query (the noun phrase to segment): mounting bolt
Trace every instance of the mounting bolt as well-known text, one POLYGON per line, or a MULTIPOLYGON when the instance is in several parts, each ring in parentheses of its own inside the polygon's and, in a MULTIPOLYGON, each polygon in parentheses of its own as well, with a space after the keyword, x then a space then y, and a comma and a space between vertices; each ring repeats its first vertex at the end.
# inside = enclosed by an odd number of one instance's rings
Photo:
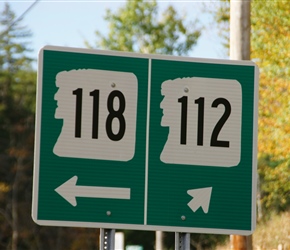
POLYGON ((113 88, 117 87, 116 86, 116 85, 113 81, 111 84, 112 89, 113 88))
POLYGON ((186 93, 190 92, 189 91, 189 90, 186 86, 184 89, 185 94, 186 93))
POLYGON ((187 219, 186 218, 183 214, 181 217, 181 218, 183 221, 187 219))
POLYGON ((111 215, 111 211, 107 211, 106 213, 108 217, 109 216, 111 215))

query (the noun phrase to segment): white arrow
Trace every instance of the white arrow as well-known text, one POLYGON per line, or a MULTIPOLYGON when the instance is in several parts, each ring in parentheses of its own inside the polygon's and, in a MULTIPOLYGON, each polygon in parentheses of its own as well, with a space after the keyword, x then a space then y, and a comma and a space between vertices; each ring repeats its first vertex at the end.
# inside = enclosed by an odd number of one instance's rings
POLYGON ((76 183, 78 178, 79 177, 75 176, 70 179, 55 189, 56 192, 66 200, 73 206, 77 205, 76 197, 97 198, 101 198, 122 199, 130 199, 130 188, 120 188, 106 187, 84 186, 77 186, 76 183))
POLYGON ((188 190, 187 193, 194 198, 187 204, 191 209, 194 213, 200 207, 202 207, 204 213, 208 213, 210 200, 212 191, 212 187, 209 187, 205 188, 196 189, 188 190))

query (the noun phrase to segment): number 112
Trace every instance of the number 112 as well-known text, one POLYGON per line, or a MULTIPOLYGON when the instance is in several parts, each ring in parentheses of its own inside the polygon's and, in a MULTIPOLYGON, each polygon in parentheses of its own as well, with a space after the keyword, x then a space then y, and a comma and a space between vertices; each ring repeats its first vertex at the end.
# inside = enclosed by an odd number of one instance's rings
MULTIPOLYGON (((225 111, 216 124, 213 130, 211 135, 210 146, 215 147, 230 147, 230 142, 228 141, 218 140, 219 133, 231 114, 231 104, 227 99, 223 98, 216 98, 212 103, 211 107, 216 108, 221 104, 225 106, 225 111)), ((203 146, 204 132, 204 125, 205 101, 205 97, 200 97, 193 102, 198 105, 197 132, 197 146, 203 146)), ((180 140, 180 144, 187 145, 187 127, 188 105, 188 96, 183 96, 177 100, 181 105, 181 125, 180 140)))

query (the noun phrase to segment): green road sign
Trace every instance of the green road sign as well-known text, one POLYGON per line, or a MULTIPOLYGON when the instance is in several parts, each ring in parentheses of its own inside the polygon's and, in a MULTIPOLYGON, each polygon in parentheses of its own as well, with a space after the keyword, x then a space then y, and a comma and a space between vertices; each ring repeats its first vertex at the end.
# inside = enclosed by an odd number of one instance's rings
POLYGON ((46 46, 39 53, 34 180, 32 215, 35 222, 42 225, 96 227, 122 229, 156 230, 184 232, 234 234, 249 234, 255 229, 256 165, 258 71, 255 64, 249 61, 210 60, 184 57, 152 55, 46 46))

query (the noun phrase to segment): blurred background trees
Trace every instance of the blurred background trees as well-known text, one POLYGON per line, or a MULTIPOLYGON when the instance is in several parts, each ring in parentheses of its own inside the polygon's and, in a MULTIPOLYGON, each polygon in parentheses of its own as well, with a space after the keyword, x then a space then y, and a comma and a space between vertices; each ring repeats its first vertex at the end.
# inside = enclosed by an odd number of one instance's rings
POLYGON ((258 169, 260 178, 261 200, 265 214, 271 211, 281 212, 289 209, 290 203, 290 110, 289 106, 290 102, 290 43, 288 42, 290 38, 290 8, 289 3, 282 1, 265 2, 257 1, 252 2, 252 57, 260 67, 260 91, 259 114, 259 142, 258 146, 259 154, 259 167, 258 169))
POLYGON ((31 37, 31 33, 26 28, 21 26, 20 21, 15 21, 15 16, 7 3, 0 16, 1 33, 0 42, 0 126, 0 138, 1 142, 0 157, 1 166, 0 170, 1 210, 1 226, 4 232, 1 236, 0 245, 3 241, 9 243, 12 249, 16 249, 20 242, 21 234, 24 233, 22 226, 30 222, 26 218, 26 214, 29 210, 31 197, 31 185, 26 185, 32 181, 33 147, 34 125, 35 89, 35 79, 36 75, 30 66, 32 59, 26 56, 26 53, 29 49, 27 41, 31 37))
POLYGON ((98 31, 96 31, 97 40, 96 45, 90 45, 88 41, 87 44, 89 47, 123 51, 129 51, 145 53, 153 53, 175 55, 187 55, 196 44, 201 32, 201 28, 196 20, 186 24, 183 17, 180 17, 174 7, 170 5, 168 7, 163 13, 160 13, 156 0, 151 1, 137 0, 134 1, 127 1, 115 14, 108 10, 104 18, 108 23, 108 35, 103 35, 98 31))

